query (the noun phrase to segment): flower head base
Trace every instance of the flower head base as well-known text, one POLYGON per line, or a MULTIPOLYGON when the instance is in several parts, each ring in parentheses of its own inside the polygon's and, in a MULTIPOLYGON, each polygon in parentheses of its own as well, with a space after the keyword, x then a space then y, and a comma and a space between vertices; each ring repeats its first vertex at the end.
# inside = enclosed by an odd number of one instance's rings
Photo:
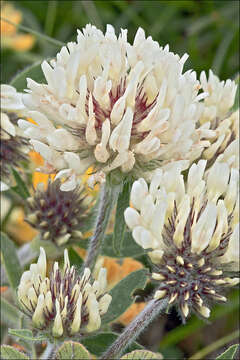
POLYGON ((44 249, 40 247, 40 255, 37 264, 32 264, 29 271, 23 272, 18 289, 18 299, 22 306, 24 313, 32 318, 33 326, 38 329, 49 331, 53 337, 66 337, 82 334, 88 332, 96 331, 101 326, 101 316, 106 313, 111 300, 111 296, 105 293, 106 285, 106 271, 103 267, 99 273, 97 280, 92 281, 90 269, 86 268, 82 276, 77 276, 74 266, 70 267, 67 249, 64 252, 64 269, 61 271, 56 261, 49 277, 46 274, 46 257, 44 249))
POLYGON ((42 68, 48 84, 39 84, 28 78, 28 94, 24 95, 24 102, 31 111, 30 115, 37 122, 37 126, 20 120, 19 125, 30 139, 33 146, 46 160, 45 171, 53 168, 76 182, 75 174, 82 173, 90 165, 106 173, 119 169, 124 173, 131 171, 137 177, 171 161, 194 158, 193 153, 200 153, 207 142, 202 143, 197 138, 197 144, 193 143, 195 125, 199 117, 198 104, 207 94, 198 95, 199 85, 195 73, 190 71, 183 73, 183 65, 187 58, 186 53, 182 58, 170 52, 167 45, 164 49, 150 37, 146 38, 143 29, 138 29, 133 45, 127 43, 127 30, 122 30, 118 39, 112 26, 108 25, 105 35, 93 26, 87 25, 83 32, 78 31, 77 43, 70 43, 59 52, 54 60, 49 63, 43 61, 42 68))
POLYGON ((89 203, 90 198, 85 195, 83 189, 79 185, 73 190, 66 192, 60 190, 61 183, 59 179, 52 182, 49 179, 47 189, 39 184, 33 196, 28 199, 28 214, 26 220, 29 224, 39 231, 42 239, 51 241, 52 242, 59 246, 65 245, 67 242, 76 240, 81 235, 81 227, 88 215, 89 203))
POLYGON ((127 225, 131 228, 133 237, 138 244, 149 251, 149 255, 154 265, 152 279, 160 281, 159 287, 155 294, 155 298, 168 297, 170 304, 177 304, 184 320, 192 310, 207 318, 210 313, 208 306, 214 301, 227 301, 222 294, 227 286, 237 284, 239 279, 228 277, 229 270, 238 271, 239 265, 238 203, 238 172, 234 169, 230 170, 226 163, 217 163, 205 174, 206 161, 202 160, 190 167, 187 183, 185 187, 180 170, 177 166, 165 172, 158 170, 152 179, 149 189, 144 179, 140 179, 134 183, 131 193, 131 201, 134 208, 127 208, 125 212, 125 218, 127 225))

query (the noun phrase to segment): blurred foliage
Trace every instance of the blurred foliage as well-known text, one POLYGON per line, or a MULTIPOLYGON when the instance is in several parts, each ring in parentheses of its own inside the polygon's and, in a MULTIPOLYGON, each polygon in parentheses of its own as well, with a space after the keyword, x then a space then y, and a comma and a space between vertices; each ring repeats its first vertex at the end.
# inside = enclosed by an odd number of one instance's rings
MULTIPOLYGON (((63 42, 75 40, 77 28, 82 28, 89 22, 104 30, 107 23, 112 24, 118 32, 122 28, 128 28, 129 40, 133 40, 135 32, 139 26, 143 27, 147 34, 151 36, 162 45, 170 44, 171 50, 182 55, 186 52, 190 55, 186 68, 194 68, 199 75, 201 70, 207 70, 211 68, 223 79, 235 77, 239 70, 239 1, 221 0, 212 0, 208 1, 198 0, 174 0, 168 1, 162 0, 146 0, 136 1, 132 0, 84 1, 40 1, 19 0, 10 2, 22 13, 22 24, 63 42)), ((22 52, 4 49, 2 53, 2 67, 1 82, 9 82, 16 73, 35 61, 48 57, 54 56, 59 48, 39 38, 31 51, 22 52)))

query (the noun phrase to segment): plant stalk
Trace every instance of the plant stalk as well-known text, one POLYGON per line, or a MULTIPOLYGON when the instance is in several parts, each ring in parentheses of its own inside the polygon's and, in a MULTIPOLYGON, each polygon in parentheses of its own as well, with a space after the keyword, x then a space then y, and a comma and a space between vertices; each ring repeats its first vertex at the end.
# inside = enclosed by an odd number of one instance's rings
POLYGON ((10 20, 3 17, 0 18, 0 19, 14 26, 18 29, 25 32, 30 33, 36 36, 36 37, 44 40, 47 41, 52 44, 59 47, 59 46, 61 47, 65 45, 67 45, 66 44, 60 41, 50 37, 37 31, 27 27, 20 24, 17 24, 11 21, 10 20))
POLYGON ((125 329, 116 340, 101 357, 100 360, 106 360, 110 359, 119 358, 119 357, 126 347, 130 345, 139 335, 154 319, 159 313, 164 311, 168 304, 168 298, 161 300, 151 300, 139 314, 125 329))
POLYGON ((239 331, 237 330, 233 332, 214 342, 193 355, 188 359, 190 360, 194 360, 206 358, 207 355, 210 354, 218 349, 222 348, 224 346, 230 342, 238 338, 239 338, 239 331))
POLYGON ((83 268, 88 267, 91 269, 93 269, 96 262, 98 256, 101 250, 101 244, 108 224, 112 209, 115 204, 118 197, 119 191, 119 186, 110 186, 107 180, 102 186, 100 197, 99 205, 95 228, 94 233, 91 239, 83 268))

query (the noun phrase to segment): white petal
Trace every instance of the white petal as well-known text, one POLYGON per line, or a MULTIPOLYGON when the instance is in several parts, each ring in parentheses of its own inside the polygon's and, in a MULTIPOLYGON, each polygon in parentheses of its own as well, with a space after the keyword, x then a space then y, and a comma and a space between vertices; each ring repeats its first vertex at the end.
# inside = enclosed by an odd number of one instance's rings
POLYGON ((142 226, 138 226, 133 229, 133 233, 132 234, 134 239, 137 243, 139 245, 144 249, 148 249, 153 247, 153 244, 154 240, 150 232, 143 227, 142 226))
POLYGON ((0 181, 0 192, 7 191, 9 189, 11 188, 6 184, 4 182, 0 181))
POLYGON ((215 226, 216 222, 217 214, 217 209, 214 203, 208 203, 205 209, 197 222, 192 228, 192 252, 199 254, 208 246, 211 240, 215 226))
POLYGON ((64 152, 64 158, 70 168, 74 170, 78 174, 81 168, 81 163, 80 159, 78 155, 72 152, 64 152))
POLYGON ((148 192, 148 187, 146 181, 142 178, 141 178, 136 181, 133 184, 131 191, 130 200, 135 208, 139 210, 140 210, 142 202, 142 199, 147 196, 148 192))
POLYGON ((110 138, 109 143, 110 147, 114 150, 113 151, 123 152, 127 150, 128 150, 130 142, 131 133, 133 118, 133 113, 132 108, 128 107, 125 114, 123 118, 117 126, 113 131, 110 138))
POLYGON ((139 225, 140 225, 141 219, 140 215, 139 214, 135 209, 129 207, 124 211, 124 215, 125 221, 128 226, 131 230, 135 227, 139 225))
MULTIPOLYGON (((9 119, 9 116, 8 118, 7 114, 1 112, 1 129, 2 129, 8 133, 9 134, 13 136, 17 135, 16 134, 15 126, 13 125, 9 119)), ((2 138, 2 135, 1 136, 2 138)))

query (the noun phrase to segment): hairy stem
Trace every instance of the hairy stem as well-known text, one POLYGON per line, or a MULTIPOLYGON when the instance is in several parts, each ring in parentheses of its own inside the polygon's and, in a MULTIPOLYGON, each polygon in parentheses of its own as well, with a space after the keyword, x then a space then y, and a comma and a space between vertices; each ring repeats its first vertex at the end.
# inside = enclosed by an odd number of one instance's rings
POLYGON ((160 300, 151 300, 133 321, 129 324, 118 338, 108 349, 102 356, 100 359, 101 360, 113 359, 118 356, 119 357, 126 347, 130 345, 149 324, 155 317, 167 307, 168 303, 168 299, 160 300))
POLYGON ((99 205, 95 228, 94 233, 91 239, 86 258, 84 264, 84 268, 87 267, 93 269, 101 249, 101 245, 109 220, 112 209, 116 202, 118 196, 119 190, 119 186, 110 186, 107 180, 102 186, 100 197, 99 205))
POLYGON ((55 351, 55 347, 56 348, 54 344, 48 342, 46 347, 40 358, 42 360, 47 360, 53 358, 52 355, 53 355, 55 351))

